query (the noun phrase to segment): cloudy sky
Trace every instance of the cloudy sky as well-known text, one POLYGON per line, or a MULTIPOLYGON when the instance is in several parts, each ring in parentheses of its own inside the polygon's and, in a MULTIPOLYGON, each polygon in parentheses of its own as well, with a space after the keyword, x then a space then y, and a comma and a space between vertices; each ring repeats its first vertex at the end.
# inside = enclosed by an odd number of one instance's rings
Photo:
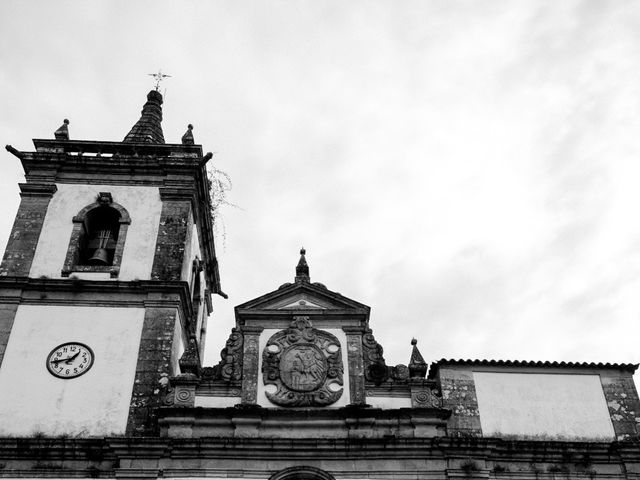
MULTIPOLYGON (((416 336, 425 359, 458 358, 639 362, 640 272, 640 4, 625 0, 545 1, 312 1, 182 2, 142 1, 1 1, 0 6, 0 141, 23 150, 32 149, 31 138, 51 138, 64 117, 69 118, 72 139, 121 140, 136 120, 153 81, 146 74, 160 69, 173 76, 165 82, 164 129, 166 141, 177 143, 190 122, 197 142, 214 154, 213 164, 234 179, 229 200, 241 207, 222 210, 226 236, 217 238, 223 286, 230 299, 214 298, 216 313, 210 320, 207 364, 214 363, 234 321, 233 307, 292 280, 300 246, 306 246, 312 280, 372 307, 371 324, 389 364, 408 363, 411 337, 416 336)), ((19 161, 5 151, 0 154, 2 215, 0 241, 4 247, 18 202, 19 161)))

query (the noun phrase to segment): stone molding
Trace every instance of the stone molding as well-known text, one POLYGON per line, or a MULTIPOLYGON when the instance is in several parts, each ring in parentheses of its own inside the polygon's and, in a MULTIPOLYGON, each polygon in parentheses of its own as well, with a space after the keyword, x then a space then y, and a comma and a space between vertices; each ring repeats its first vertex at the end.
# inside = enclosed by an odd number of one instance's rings
POLYGON ((57 191, 57 186, 52 183, 19 183, 18 185, 20 189, 20 193, 21 197, 32 196, 52 197, 57 191))

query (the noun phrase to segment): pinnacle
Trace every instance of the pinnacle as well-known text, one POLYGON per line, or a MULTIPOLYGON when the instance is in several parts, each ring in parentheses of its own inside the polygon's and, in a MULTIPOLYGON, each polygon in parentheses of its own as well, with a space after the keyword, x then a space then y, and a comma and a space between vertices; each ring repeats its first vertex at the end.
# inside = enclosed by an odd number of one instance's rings
POLYGON ((161 106, 163 102, 162 95, 157 90, 152 90, 147 95, 147 101, 143 107, 140 118, 123 140, 126 143, 138 143, 161 144, 165 143, 161 125, 162 117, 162 110, 161 106))

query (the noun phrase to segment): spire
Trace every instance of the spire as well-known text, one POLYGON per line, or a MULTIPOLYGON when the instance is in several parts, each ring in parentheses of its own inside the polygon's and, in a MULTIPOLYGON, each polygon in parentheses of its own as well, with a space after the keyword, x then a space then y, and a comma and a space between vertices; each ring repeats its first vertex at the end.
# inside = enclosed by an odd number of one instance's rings
POLYGON ((411 341, 412 348, 412 352, 409 364, 409 369, 410 377, 417 377, 424 378, 426 374, 427 370, 427 364, 424 359, 417 347, 417 341, 414 337, 411 341))
POLYGON ((296 269, 295 283, 306 283, 310 282, 309 269, 308 265, 305 258, 306 251, 304 247, 299 251, 301 256, 296 269))
POLYGON ((161 126, 162 116, 162 110, 161 106, 163 102, 162 95, 157 90, 151 90, 147 96, 147 101, 143 107, 140 118, 127 135, 123 141, 127 143, 138 143, 161 144, 165 143, 161 126))
POLYGON ((58 140, 69 140, 69 136, 68 127, 69 123, 70 123, 68 119, 64 119, 63 124, 63 125, 58 128, 54 133, 55 139, 58 140))

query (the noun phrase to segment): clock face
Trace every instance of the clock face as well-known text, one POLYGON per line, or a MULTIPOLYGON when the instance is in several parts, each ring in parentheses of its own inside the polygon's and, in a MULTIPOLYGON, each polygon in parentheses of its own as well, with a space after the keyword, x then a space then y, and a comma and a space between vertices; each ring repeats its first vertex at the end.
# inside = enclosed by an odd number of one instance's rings
POLYGON ((76 342, 68 342, 55 347, 49 354, 46 361, 47 368, 51 374, 57 377, 65 379, 69 379, 77 377, 85 373, 92 367, 94 360, 94 355, 92 350, 86 345, 76 342))

